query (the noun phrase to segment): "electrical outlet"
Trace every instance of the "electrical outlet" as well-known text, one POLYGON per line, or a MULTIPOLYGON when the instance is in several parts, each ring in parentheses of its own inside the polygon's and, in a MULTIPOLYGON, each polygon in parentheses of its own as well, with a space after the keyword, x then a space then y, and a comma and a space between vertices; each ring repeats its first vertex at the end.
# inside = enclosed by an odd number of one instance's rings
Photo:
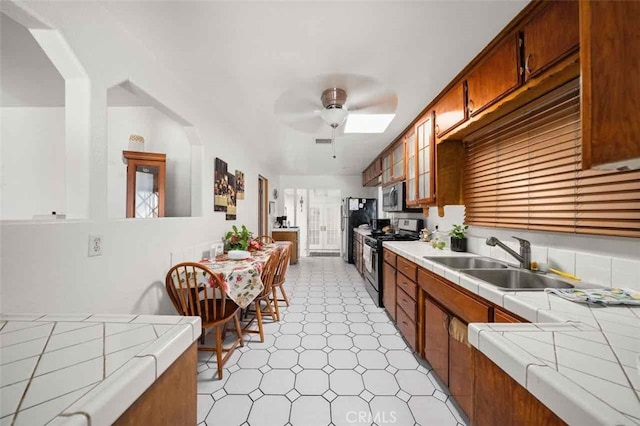
POLYGON ((101 235, 90 235, 89 237, 88 254, 89 257, 96 256, 100 256, 102 253, 102 248, 103 240, 101 235))

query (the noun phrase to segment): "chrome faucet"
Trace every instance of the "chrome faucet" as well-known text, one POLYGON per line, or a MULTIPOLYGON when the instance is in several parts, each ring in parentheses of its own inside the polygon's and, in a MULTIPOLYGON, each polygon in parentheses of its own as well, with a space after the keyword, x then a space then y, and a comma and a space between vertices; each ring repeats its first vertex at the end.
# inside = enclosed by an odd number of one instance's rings
POLYGON ((518 260, 521 268, 531 270, 531 249, 530 242, 528 241, 514 236, 512 237, 520 242, 520 252, 519 254, 503 243, 496 238, 492 236, 486 240, 486 244, 490 246, 495 246, 497 245, 503 249, 508 253, 518 260))

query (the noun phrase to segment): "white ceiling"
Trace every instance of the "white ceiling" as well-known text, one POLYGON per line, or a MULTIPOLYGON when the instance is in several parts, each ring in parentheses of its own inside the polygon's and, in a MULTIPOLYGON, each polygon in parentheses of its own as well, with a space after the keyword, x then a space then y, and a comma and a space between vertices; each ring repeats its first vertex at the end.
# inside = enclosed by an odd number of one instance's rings
POLYGON ((229 124, 282 174, 327 175, 359 174, 387 144, 391 142, 440 91, 525 5, 527 1, 508 1, 361 1, 222 1, 194 2, 190 1, 138 2, 123 1, 99 2, 94 6, 107 8, 122 25, 113 25, 116 31, 123 28, 147 47, 162 65, 175 73, 209 101, 232 111, 229 124), (355 74, 370 77, 398 95, 397 115, 384 134, 343 135, 337 138, 337 159, 332 159, 330 146, 314 144, 315 137, 330 137, 328 126, 315 135, 297 131, 280 122, 273 111, 277 100, 284 92, 300 87, 319 77, 333 74, 355 74))

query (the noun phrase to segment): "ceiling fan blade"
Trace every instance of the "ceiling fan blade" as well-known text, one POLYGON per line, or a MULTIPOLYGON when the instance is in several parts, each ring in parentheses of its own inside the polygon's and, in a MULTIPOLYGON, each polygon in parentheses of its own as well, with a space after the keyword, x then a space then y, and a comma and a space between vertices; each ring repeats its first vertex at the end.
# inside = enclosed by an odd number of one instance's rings
POLYGON ((391 114, 396 112, 398 100, 397 95, 393 92, 385 90, 372 93, 356 93, 353 98, 348 101, 347 106, 350 112, 354 112, 368 114, 391 114))
POLYGON ((300 131, 307 133, 315 133, 322 126, 323 122, 319 114, 322 107, 319 97, 317 99, 305 90, 289 90, 281 95, 276 101, 274 107, 274 112, 280 121, 288 126, 300 131))

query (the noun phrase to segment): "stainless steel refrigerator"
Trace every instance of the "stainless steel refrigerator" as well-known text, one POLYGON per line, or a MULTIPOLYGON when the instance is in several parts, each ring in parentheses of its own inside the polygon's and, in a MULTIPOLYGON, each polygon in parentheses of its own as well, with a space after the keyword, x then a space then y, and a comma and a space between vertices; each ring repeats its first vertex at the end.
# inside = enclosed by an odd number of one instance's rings
POLYGON ((357 227, 362 224, 371 224, 371 220, 377 218, 377 200, 374 198, 349 198, 343 199, 341 209, 341 224, 342 240, 341 251, 343 259, 349 263, 354 263, 353 252, 353 228, 357 227))

